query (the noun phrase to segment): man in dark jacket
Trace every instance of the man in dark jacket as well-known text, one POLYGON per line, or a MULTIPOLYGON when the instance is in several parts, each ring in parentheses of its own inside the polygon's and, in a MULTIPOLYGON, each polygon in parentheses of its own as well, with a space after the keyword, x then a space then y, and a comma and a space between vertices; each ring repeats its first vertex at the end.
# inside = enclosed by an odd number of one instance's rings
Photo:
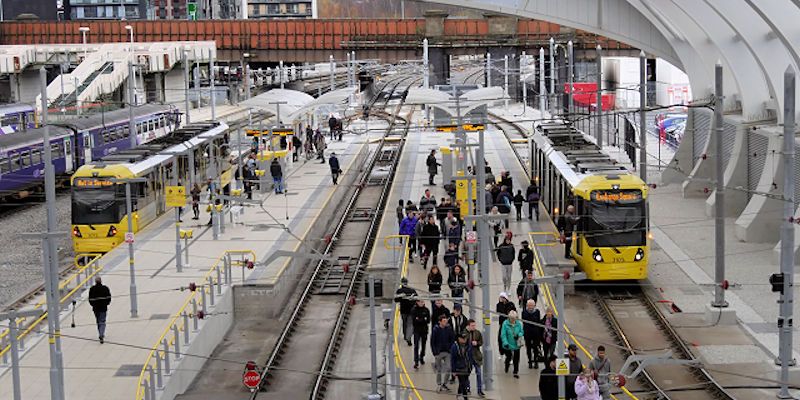
POLYGON ((568 354, 569 374, 566 378, 566 399, 576 399, 577 395, 575 389, 575 383, 579 376, 583 371, 583 364, 581 359, 577 355, 577 345, 570 343, 568 347, 568 354))
POLYGON ((434 178, 438 173, 438 168, 441 164, 437 162, 435 154, 436 154, 436 150, 432 150, 426 160, 426 165, 428 170, 429 178, 429 185, 434 185, 434 178))
POLYGON ((516 291, 518 300, 518 304, 522 305, 527 304, 527 301, 532 299, 534 302, 538 301, 539 291, 538 284, 534 280, 533 271, 529 270, 526 277, 521 280, 518 285, 516 291))
POLYGON ((422 264, 424 270, 427 268, 427 262, 430 257, 433 256, 432 265, 438 265, 438 256, 441 232, 440 234, 439 228, 435 222, 434 217, 430 216, 427 222, 422 229, 421 240, 425 247, 425 251, 422 264))
POLYGON ((336 131, 336 129, 338 122, 334 115, 331 114, 329 119, 328 122, 330 134, 330 138, 333 142, 336 131))
POLYGON ((534 254, 533 253, 529 246, 529 242, 526 240, 521 243, 522 247, 518 253, 517 259, 523 278, 527 275, 527 271, 532 271, 533 269, 534 254))
POLYGON ((482 333, 477 328, 476 320, 470 319, 467 326, 465 333, 467 341, 472 348, 473 356, 473 366, 476 372, 477 390, 477 394, 481 396, 485 396, 482 390, 483 384, 481 369, 483 362, 483 355, 481 350, 483 345, 483 340, 482 333))
POLYGON ((273 158, 273 159, 270 165, 270 172, 273 179, 275 194, 283 194, 283 175, 282 168, 277 158, 273 158))
POLYGON ((558 400, 558 378, 556 375, 555 367, 557 358, 555 355, 552 355, 547 358, 545 368, 541 371, 539 381, 539 389, 541 400, 558 400))
POLYGON ((336 185, 338 184, 338 179, 342 171, 341 172, 339 161, 335 153, 331 153, 329 160, 329 164, 332 175, 333 184, 336 185))
POLYGON ((469 377, 474 360, 473 357, 473 350, 471 346, 467 341, 466 333, 457 336, 457 341, 451 347, 450 353, 451 363, 451 371, 458 379, 457 399, 462 395, 464 400, 468 400, 468 395, 467 390, 469 386, 469 377))
POLYGON ((511 283, 511 278, 512 266, 515 256, 515 249, 510 238, 506 237, 503 242, 497 247, 497 254, 498 260, 501 264, 502 268, 502 279, 504 287, 504 291, 509 291, 511 283))
POLYGON ((106 286, 102 284, 102 280, 100 276, 95 276, 95 285, 90 288, 88 300, 93 310, 96 320, 100 344, 104 343, 106 320, 108 306, 111 302, 111 296, 110 289, 106 286))
POLYGON ((293 162, 297 162, 299 159, 299 154, 301 150, 303 145, 302 141, 299 137, 299 134, 296 134, 292 135, 292 151, 293 149, 292 158, 293 162))
POLYGON ((558 222, 557 227, 563 238, 565 246, 565 258, 570 259, 572 258, 571 251, 572 235, 578 222, 578 218, 575 214, 575 209, 573 205, 569 205, 567 208, 566 213, 560 217, 558 222))
POLYGON ((443 315, 449 319, 450 314, 450 310, 444 305, 442 300, 435 300, 431 313, 431 323, 435 326, 443 315))
POLYGON ((454 331, 456 335, 460 335, 466 330, 468 318, 462 313, 462 307, 460 303, 455 303, 451 317, 449 322, 454 331))
POLYGON ((451 368, 450 351, 455 339, 455 335, 453 329, 448 323, 448 317, 445 315, 440 315, 438 322, 434 327, 431 336, 431 351, 435 357, 434 369, 436 372, 437 391, 450 390, 446 385, 451 376, 451 368))
POLYGON ((419 364, 425 364, 424 358, 425 354, 426 343, 428 339, 428 329, 431 319, 431 314, 423 300, 417 300, 416 305, 412 308, 411 315, 413 322, 414 356, 414 368, 417 369, 419 364))
POLYGON ((414 289, 407 286, 408 284, 407 278, 403 277, 401 280, 401 286, 397 289, 394 301, 400 303, 400 312, 402 321, 404 338, 409 346, 413 345, 411 341, 413 329, 413 321, 411 317, 411 311, 415 304, 415 300, 411 298, 417 295, 417 293, 414 289))
POLYGON ((526 307, 523 311, 521 316, 523 323, 525 344, 528 361, 528 367, 538 369, 538 363, 541 358, 540 341, 541 334, 540 321, 540 314, 539 310, 535 308, 536 303, 533 299, 526 301, 526 307))

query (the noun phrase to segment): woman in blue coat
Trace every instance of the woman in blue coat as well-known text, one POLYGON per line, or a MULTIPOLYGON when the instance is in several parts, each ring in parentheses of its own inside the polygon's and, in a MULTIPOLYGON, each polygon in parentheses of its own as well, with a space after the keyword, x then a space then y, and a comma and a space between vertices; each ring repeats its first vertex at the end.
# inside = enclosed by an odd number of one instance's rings
POLYGON ((501 338, 503 349, 506 350, 505 367, 505 372, 508 373, 509 367, 513 358, 513 375, 515 378, 519 378, 520 343, 520 339, 525 337, 522 324, 517 318, 517 311, 510 311, 508 314, 508 319, 503 322, 501 333, 501 338))

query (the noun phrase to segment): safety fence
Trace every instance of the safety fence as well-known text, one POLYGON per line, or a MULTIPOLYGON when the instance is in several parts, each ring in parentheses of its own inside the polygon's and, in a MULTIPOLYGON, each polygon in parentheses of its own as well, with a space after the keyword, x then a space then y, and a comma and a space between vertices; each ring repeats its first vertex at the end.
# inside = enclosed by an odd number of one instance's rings
MULTIPOLYGON (((399 304, 396 304, 393 309, 392 324, 391 328, 392 332, 392 341, 391 343, 393 356, 394 368, 398 369, 397 379, 393 382, 398 390, 398 399, 411 399, 422 400, 422 397, 416 388, 409 374, 402 357, 399 344, 399 340, 401 319, 399 304)), ((384 240, 384 245, 387 250, 391 250, 393 254, 392 260, 398 260, 401 273, 401 279, 407 276, 409 260, 409 235, 389 235, 384 240), (398 251, 403 252, 398 255, 398 251)))
MULTIPOLYGON (((543 232, 529 232, 529 241, 533 244, 532 248, 534 256, 534 265, 536 272, 539 276, 545 276, 544 266, 539 248, 542 246, 554 246, 559 242, 560 238, 558 232, 549 231, 543 232), (537 242, 535 237, 552 237, 552 241, 546 241, 545 243, 537 242)), ((553 309, 554 315, 560 319, 560 323, 572 343, 573 343, 591 360, 594 356, 578 339, 571 331, 566 323, 566 319, 559 315, 561 310, 557 309, 555 300, 549 284, 545 283, 542 291, 544 295, 546 304, 553 309)), ((619 388, 630 398, 634 400, 639 399, 625 387, 619 388)), ((569 342, 564 338, 564 348, 568 346, 569 342)), ((619 398, 612 394, 611 397, 615 400, 619 398)), ((557 356, 562 357, 562 355, 557 356)))
POLYGON ((155 400, 157 396, 157 391, 164 388, 166 383, 165 376, 172 373, 171 362, 179 362, 187 354, 192 342, 192 333, 198 333, 202 327, 201 321, 210 314, 225 292, 233 286, 233 268, 237 266, 243 268, 252 268, 256 260, 256 253, 251 250, 228 250, 223 253, 203 277, 199 283, 191 283, 188 288, 190 292, 183 304, 174 314, 160 336, 151 347, 148 355, 142 367, 136 388, 136 400, 155 400))
MULTIPOLYGON (((59 302, 59 309, 69 303, 84 291, 91 287, 93 278, 104 268, 100 262, 103 254, 92 253, 90 254, 80 254, 75 257, 75 270, 58 284, 59 302), (79 265, 79 260, 86 260, 85 264, 79 265)), ((25 344, 25 338, 33 332, 39 332, 39 326, 47 317, 47 312, 43 310, 42 314, 37 317, 21 317, 16 320, 17 324, 21 329, 15 340, 20 350, 24 350, 25 344)), ((9 364, 8 355, 11 349, 11 343, 15 342, 9 335, 9 329, 4 329, 0 334, 0 361, 4 365, 9 364)), ((43 309, 46 304, 46 297, 43 292, 42 297, 31 309, 35 310, 43 309)), ((56 335, 61 334, 56 331, 56 335)))

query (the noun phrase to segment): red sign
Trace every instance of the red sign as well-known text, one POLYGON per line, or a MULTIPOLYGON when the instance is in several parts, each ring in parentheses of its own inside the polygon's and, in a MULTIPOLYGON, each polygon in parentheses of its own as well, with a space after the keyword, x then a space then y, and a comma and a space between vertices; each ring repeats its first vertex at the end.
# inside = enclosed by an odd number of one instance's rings
POLYGON ((466 242, 470 244, 474 244, 477 243, 477 236, 476 232, 472 231, 468 231, 466 235, 466 242))
POLYGON ((260 375, 257 371, 253 370, 249 370, 244 372, 243 377, 243 385, 249 389, 253 390, 257 389, 260 382, 260 375))

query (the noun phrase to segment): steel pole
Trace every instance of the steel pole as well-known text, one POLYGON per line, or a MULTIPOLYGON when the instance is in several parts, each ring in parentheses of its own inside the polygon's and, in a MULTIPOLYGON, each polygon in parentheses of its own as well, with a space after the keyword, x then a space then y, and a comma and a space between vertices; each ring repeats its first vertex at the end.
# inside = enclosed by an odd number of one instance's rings
POLYGON ((539 95, 540 99, 539 103, 539 107, 542 117, 547 109, 546 100, 545 71, 545 61, 544 48, 540 46, 539 57, 539 95))
POLYGON ((283 60, 280 60, 279 63, 279 76, 280 88, 283 89, 284 89, 284 64, 283 60))
POLYGON ((794 286, 794 253, 795 235, 793 223, 794 205, 795 175, 795 73, 790 65, 784 73, 784 122, 783 133, 784 177, 783 219, 781 227, 781 262, 780 269, 784 279, 783 291, 779 299, 779 315, 778 319, 779 339, 780 387, 778 398, 789 399, 793 398, 788 389, 790 367, 797 363, 792 358, 792 345, 794 286))
POLYGON ((600 148, 603 148, 602 123, 602 49, 599 43, 596 47, 596 69, 597 73, 596 80, 597 87, 596 94, 596 111, 597 115, 596 128, 597 143, 600 148))
MULTIPOLYGON (((44 257, 43 262, 46 292, 46 301, 48 316, 48 332, 50 347, 50 374, 51 400, 64 400, 63 364, 61 351, 60 312, 60 304, 58 292, 58 254, 54 237, 57 228, 56 211, 55 176, 51 151, 44 151, 45 186, 47 231, 43 240, 44 257)), ((41 106, 42 110, 41 121, 44 128, 43 139, 43 149, 51 149, 50 141, 47 106, 47 89, 46 70, 41 67, 40 72, 41 106)))
POLYGON ((426 37, 423 41, 423 87, 427 89, 429 86, 429 43, 426 37))
MULTIPOLYGON (((724 217, 723 150, 723 73, 721 64, 717 63, 715 67, 715 101, 714 114, 715 152, 715 227, 715 283, 713 307, 728 307, 722 283, 725 279, 725 240, 724 217)), ((793 179, 790 186, 794 187, 793 179)))
MULTIPOLYGON (((556 305, 559 321, 559 331, 565 324, 565 297, 564 282, 558 282, 556 285, 556 305)), ((564 399, 566 396, 566 376, 558 376, 558 389, 559 399, 564 399)), ((558 358, 563 358, 565 351, 563 337, 556 341, 556 354, 558 358)))
POLYGON ((550 98, 549 105, 549 109, 552 115, 554 113, 556 105, 555 82, 555 74, 556 70, 555 59, 555 43, 554 38, 551 37, 549 41, 549 47, 550 69, 550 81, 549 94, 550 98))
POLYGON ((381 398, 381 396, 378 391, 377 351, 376 323, 375 318, 375 297, 374 288, 375 280, 374 276, 370 274, 369 279, 369 297, 370 319, 370 338, 371 360, 371 391, 367 398, 370 400, 377 400, 381 398))
POLYGON ((520 59, 520 80, 522 83, 522 93, 523 113, 524 115, 527 104, 527 85, 526 81, 523 76, 524 71, 527 67, 527 56, 524 50, 520 59))
POLYGON ((647 102, 646 69, 646 57, 644 51, 640 51, 639 59, 640 73, 640 119, 639 123, 640 135, 640 147, 639 174, 642 181, 647 182, 647 136, 646 113, 647 102))
POLYGON ((509 60, 508 55, 504 55, 504 95, 503 93, 504 100, 504 106, 507 110, 508 107, 509 95, 509 82, 508 78, 509 70, 509 60))
POLYGON ((333 55, 329 55, 329 66, 330 70, 329 79, 330 90, 331 92, 335 90, 335 70, 336 66, 335 61, 333 55))
POLYGON ((210 87, 211 117, 211 121, 216 121, 216 106, 215 101, 216 103, 215 84, 215 76, 214 65, 215 63, 213 54, 210 57, 209 69, 210 87))
POLYGON ((571 115, 574 111, 574 100, 573 96, 574 86, 574 51, 573 42, 570 40, 568 43, 568 56, 569 60, 568 67, 568 80, 569 84, 568 103, 568 114, 571 115))
POLYGON ((486 56, 486 87, 490 87, 492 86, 491 67, 492 60, 491 59, 491 53, 487 53, 486 56))
MULTIPOLYGON (((128 242, 129 263, 130 285, 129 292, 130 290, 130 314, 132 318, 138 317, 137 287, 135 277, 135 266, 134 259, 135 248, 134 242, 128 242)), ((128 232, 134 233, 133 222, 133 218, 132 195, 130 186, 130 182, 125 182, 126 207, 127 215, 127 224, 128 232)))
POLYGON ((8 313, 9 329, 8 333, 10 342, 11 364, 12 376, 13 398, 15 400, 21 400, 22 398, 21 393, 19 355, 19 349, 17 337, 18 336, 17 321, 17 315, 16 311, 12 310, 8 313))
POLYGON ((128 61, 128 85, 129 87, 128 94, 129 121, 128 125, 129 131, 129 142, 130 148, 135 148, 138 141, 134 117, 134 113, 133 109, 135 102, 135 79, 133 61, 128 61))
POLYGON ((184 68, 184 84, 185 106, 186 111, 185 116, 185 123, 187 124, 191 123, 190 114, 189 83, 189 73, 188 58, 185 49, 182 53, 182 61, 184 68))
MULTIPOLYGON (((490 235, 486 221, 477 219, 477 233, 479 240, 479 252, 481 277, 483 326, 484 350, 483 377, 485 390, 492 390, 493 384, 493 366, 494 362, 491 335, 491 311, 490 274, 490 235)), ((485 182, 486 178, 485 165, 485 132, 481 129, 478 133, 479 143, 477 159, 474 166, 477 171, 478 187, 476 216, 486 216, 485 191, 485 182)))

